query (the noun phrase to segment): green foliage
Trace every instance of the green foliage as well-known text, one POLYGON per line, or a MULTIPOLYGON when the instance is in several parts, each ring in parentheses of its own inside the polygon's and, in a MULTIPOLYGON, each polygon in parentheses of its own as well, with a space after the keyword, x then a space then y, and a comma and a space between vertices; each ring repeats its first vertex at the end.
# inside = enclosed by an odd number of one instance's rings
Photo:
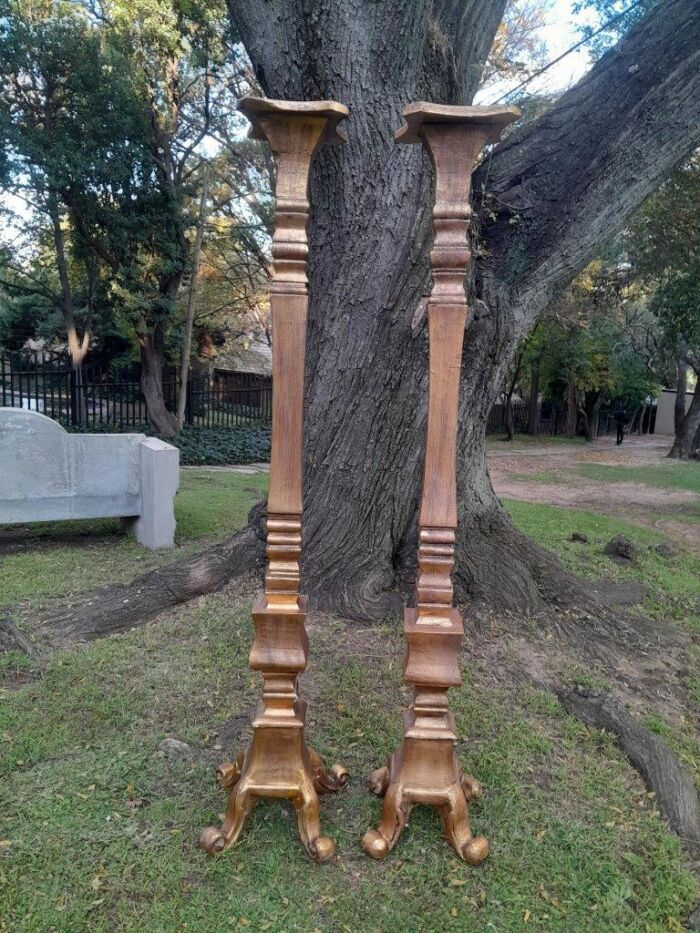
POLYGON ((696 153, 678 168, 674 174, 649 198, 638 212, 622 240, 636 274, 646 282, 651 292, 650 307, 660 324, 669 349, 674 353, 679 345, 689 351, 691 364, 700 370, 700 156, 696 153))
POLYGON ((180 448, 182 464, 243 464, 259 462, 268 462, 270 457, 271 431, 269 427, 260 425, 245 425, 234 428, 222 428, 184 427, 179 436, 168 440, 180 448))
MULTIPOLYGON (((234 427, 204 427, 185 425, 176 437, 162 438, 180 449, 180 462, 184 465, 230 465, 269 462, 271 447, 271 426, 260 424, 251 424, 234 427)), ((90 433, 120 433, 116 426, 100 423, 89 427, 90 433)), ((151 434, 148 424, 130 426, 124 429, 126 433, 137 432, 151 434)), ((66 426, 67 430, 81 433, 86 429, 81 426, 66 426)))
POLYGON ((627 312, 629 298, 626 280, 620 278, 616 260, 605 262, 597 260, 580 275, 540 323, 528 342, 526 356, 528 361, 536 357, 540 359, 541 383, 545 396, 558 402, 566 399, 569 382, 573 383, 580 409, 590 414, 594 406, 614 403, 623 404, 633 409, 648 397, 656 395, 657 383, 653 370, 635 344, 635 334, 627 312))
POLYGON ((0 257, 0 340, 15 346, 31 335, 64 338, 73 322, 91 341, 129 343, 154 372, 170 351, 177 359, 182 287, 189 273, 202 165, 211 158, 217 165, 213 197, 223 206, 216 220, 216 275, 204 268, 202 294, 216 310, 257 308, 256 289, 264 278, 266 197, 260 197, 259 223, 254 223, 250 186, 260 187, 260 146, 235 140, 242 118, 234 112, 235 97, 248 88, 240 68, 240 49, 233 47, 224 0, 106 0, 97 11, 89 1, 0 0, 0 184, 10 196, 5 207, 7 222, 19 231, 0 257), (216 289, 207 286, 216 277, 225 284, 216 289), (236 198, 246 206, 234 210, 236 198))

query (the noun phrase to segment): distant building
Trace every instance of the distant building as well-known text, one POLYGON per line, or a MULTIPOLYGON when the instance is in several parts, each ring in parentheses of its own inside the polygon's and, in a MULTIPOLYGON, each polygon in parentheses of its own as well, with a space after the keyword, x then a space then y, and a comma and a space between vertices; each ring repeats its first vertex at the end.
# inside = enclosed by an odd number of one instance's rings
MULTIPOLYGON (((674 410, 676 395, 676 389, 663 389, 658 396, 656 418, 654 433, 658 435, 674 436, 675 432, 674 427, 674 410)), ((688 411, 693 397, 693 392, 688 391, 686 394, 686 401, 685 410, 688 411)))

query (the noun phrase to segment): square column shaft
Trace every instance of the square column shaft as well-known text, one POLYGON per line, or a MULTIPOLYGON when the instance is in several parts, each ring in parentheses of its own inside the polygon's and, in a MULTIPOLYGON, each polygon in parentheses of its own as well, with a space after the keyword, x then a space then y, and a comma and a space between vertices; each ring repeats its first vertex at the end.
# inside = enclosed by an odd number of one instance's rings
POLYGON ((468 314, 464 283, 471 257, 468 236, 471 213, 470 199, 471 175, 476 158, 486 143, 497 141, 503 128, 519 115, 514 108, 459 107, 419 102, 404 108, 405 125, 395 135, 397 144, 424 144, 431 158, 435 175, 435 197, 433 209, 434 240, 430 256, 433 284, 428 303, 429 363, 427 431, 420 515, 416 607, 405 610, 404 625, 406 644, 403 679, 414 687, 414 700, 405 717, 404 741, 385 767, 374 771, 369 781, 374 791, 385 798, 379 827, 364 834, 363 847, 374 858, 382 858, 395 846, 414 803, 437 806, 448 840, 459 856, 471 864, 477 864, 488 855, 488 840, 472 836, 467 802, 481 793, 476 780, 461 773, 454 750, 456 739, 454 718, 448 707, 447 690, 461 683, 458 657, 463 628, 459 612, 454 606, 452 576, 457 523, 456 460, 459 390, 463 340, 468 314))

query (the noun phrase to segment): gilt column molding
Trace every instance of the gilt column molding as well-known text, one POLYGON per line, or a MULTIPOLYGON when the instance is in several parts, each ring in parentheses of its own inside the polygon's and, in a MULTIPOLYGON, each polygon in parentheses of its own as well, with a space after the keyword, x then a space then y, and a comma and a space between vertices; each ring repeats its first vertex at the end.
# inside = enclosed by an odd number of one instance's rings
POLYGON ((252 807, 260 797, 289 798, 296 808, 301 843, 314 861, 327 861, 335 852, 334 840, 320 834, 318 793, 337 790, 347 782, 348 772, 339 764, 326 771, 317 754, 305 745, 305 701, 298 695, 298 676, 306 667, 309 644, 305 628, 306 598, 300 593, 300 562, 302 542, 303 436, 304 367, 308 302, 307 257, 308 188, 309 172, 314 155, 322 143, 339 144, 346 140, 337 124, 347 116, 348 110, 336 101, 290 102, 247 97, 238 106, 252 123, 251 137, 268 142, 277 164, 275 224, 272 247, 273 265, 270 297, 273 337, 272 441, 267 519, 265 591, 252 608, 255 631, 249 666, 263 676, 263 695, 253 722, 251 747, 234 762, 221 765, 216 774, 220 785, 230 793, 222 827, 207 827, 199 840, 204 849, 216 855, 236 842, 252 807))
POLYGON ((403 679, 414 688, 413 706, 405 713, 404 742, 385 765, 370 776, 370 787, 384 799, 379 827, 364 834, 362 847, 374 858, 384 858, 398 841, 413 804, 426 804, 438 808, 446 836, 457 854, 470 864, 479 864, 489 852, 487 839, 471 835, 467 802, 480 794, 480 786, 472 777, 462 774, 455 753, 456 734, 454 717, 448 706, 447 690, 460 684, 459 646, 464 631, 460 614, 453 604, 452 576, 457 518, 456 483, 456 453, 459 389, 463 339, 468 316, 465 281, 471 257, 468 242, 471 177, 476 159, 486 143, 497 141, 503 128, 518 116, 517 109, 448 106, 419 102, 404 108, 404 124, 395 137, 398 144, 424 144, 431 158, 436 179, 433 211, 434 241, 430 256, 433 283, 428 305, 429 363, 427 432, 419 526, 418 571, 415 606, 405 610, 404 625, 406 644, 403 679))

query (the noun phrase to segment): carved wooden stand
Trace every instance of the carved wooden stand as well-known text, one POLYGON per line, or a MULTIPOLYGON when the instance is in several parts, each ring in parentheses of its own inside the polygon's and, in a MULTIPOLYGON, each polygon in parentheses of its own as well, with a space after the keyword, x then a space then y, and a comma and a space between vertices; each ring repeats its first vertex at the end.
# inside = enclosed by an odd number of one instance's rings
POLYGON ((251 748, 234 763, 223 764, 216 773, 220 786, 231 791, 222 827, 207 827, 202 833, 199 844, 210 853, 219 853, 237 841, 247 817, 259 797, 289 798, 294 802, 302 844, 310 856, 319 863, 332 857, 336 846, 331 838, 320 835, 318 794, 339 789, 347 782, 348 772, 338 763, 327 772, 317 754, 307 747, 304 734, 306 704, 297 693, 297 677, 306 667, 309 646, 305 625, 306 598, 300 595, 302 491, 302 422, 305 344, 308 300, 307 267, 308 174, 312 158, 320 144, 345 142, 337 125, 349 112, 337 102, 286 102, 247 97, 238 106, 252 122, 251 137, 267 140, 277 160, 276 227, 273 239, 273 271, 271 305, 274 341, 272 442, 267 527, 267 570, 264 593, 252 609, 255 631, 249 666, 263 674, 263 697, 253 723, 251 748))
POLYGON ((454 749, 456 738, 454 715, 448 709, 447 690, 461 683, 458 654, 463 628, 459 611, 453 607, 452 573, 457 522, 456 483, 456 445, 459 384, 463 337, 467 315, 464 279, 471 258, 467 240, 471 211, 469 200, 473 163, 486 142, 498 140, 502 128, 518 116, 516 109, 444 106, 421 102, 409 105, 404 111, 405 124, 396 134, 397 144, 423 143, 430 153, 435 170, 434 241, 431 257, 433 288, 429 303, 429 377, 427 438, 419 532, 417 607, 406 609, 404 623, 406 642, 403 679, 414 686, 414 703, 406 713, 403 745, 390 757, 387 766, 374 771, 369 779, 372 790, 384 798, 379 829, 367 831, 362 841, 365 851, 375 858, 385 857, 397 842, 414 803, 438 807, 447 839, 459 856, 474 866, 489 855, 487 839, 471 835, 467 802, 481 794, 478 782, 461 772, 454 749))

